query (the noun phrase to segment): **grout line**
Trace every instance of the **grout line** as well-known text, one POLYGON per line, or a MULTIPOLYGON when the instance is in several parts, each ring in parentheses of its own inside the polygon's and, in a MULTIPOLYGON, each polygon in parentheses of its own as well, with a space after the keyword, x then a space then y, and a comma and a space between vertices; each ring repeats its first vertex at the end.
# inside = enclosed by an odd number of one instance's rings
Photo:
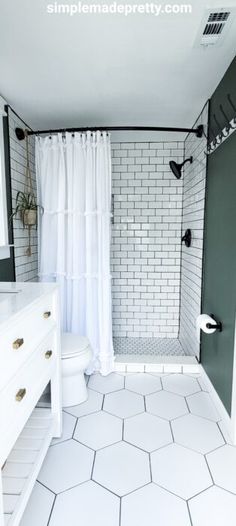
POLYGON ((36 479, 37 482, 46 489, 50 492, 55 496, 58 494, 55 492, 44 484, 44 482, 43 484, 40 480, 36 479))
POLYGON ((50 512, 48 517, 47 526, 49 526, 51 519, 52 513, 55 505, 56 499, 57 498, 56 495, 55 495, 52 505, 50 512))
POLYGON ((189 503, 187 500, 186 503, 188 511, 190 521, 190 525, 193 526, 192 516, 191 515, 189 503))

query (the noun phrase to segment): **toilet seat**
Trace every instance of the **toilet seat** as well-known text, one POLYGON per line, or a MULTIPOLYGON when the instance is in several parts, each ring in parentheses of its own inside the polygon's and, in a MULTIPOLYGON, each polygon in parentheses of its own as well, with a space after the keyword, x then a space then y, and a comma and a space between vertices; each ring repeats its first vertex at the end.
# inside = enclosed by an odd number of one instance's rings
POLYGON ((76 356, 81 355, 86 353, 90 347, 89 340, 85 337, 70 333, 62 333, 61 338, 61 351, 62 357, 63 359, 67 358, 71 358, 76 356))

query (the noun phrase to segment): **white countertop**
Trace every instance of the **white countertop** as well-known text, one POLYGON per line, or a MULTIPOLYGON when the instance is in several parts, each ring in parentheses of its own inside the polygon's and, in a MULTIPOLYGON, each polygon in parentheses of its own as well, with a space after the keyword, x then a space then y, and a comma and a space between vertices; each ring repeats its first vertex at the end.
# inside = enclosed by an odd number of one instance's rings
POLYGON ((45 295, 49 294, 59 287, 56 283, 37 283, 29 282, 25 283, 15 282, 0 282, 0 331, 3 327, 1 326, 8 322, 8 320, 26 308, 41 297, 45 295))

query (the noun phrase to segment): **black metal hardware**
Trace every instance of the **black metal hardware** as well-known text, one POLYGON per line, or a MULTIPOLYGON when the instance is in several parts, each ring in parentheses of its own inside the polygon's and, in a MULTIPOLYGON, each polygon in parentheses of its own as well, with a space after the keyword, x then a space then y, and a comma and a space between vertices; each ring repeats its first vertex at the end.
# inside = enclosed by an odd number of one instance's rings
POLYGON ((188 228, 185 232, 184 236, 181 239, 181 241, 185 243, 186 247, 188 247, 188 249, 191 245, 192 236, 190 228, 189 230, 188 228))
MULTIPOLYGON (((176 132, 193 133, 199 138, 201 138, 203 134, 203 127, 204 126, 200 125, 195 128, 186 128, 164 127, 142 126, 122 126, 92 127, 94 126, 88 127, 66 128, 61 129, 41 130, 34 131, 32 130, 27 130, 27 134, 29 135, 51 134, 56 133, 75 132, 98 131, 152 131, 176 132)), ((25 130, 17 127, 15 131, 18 140, 23 140, 25 137, 25 130)))
POLYGON ((228 105, 227 109, 223 108, 223 104, 220 104, 219 109, 220 112, 224 118, 225 124, 224 128, 222 130, 219 120, 222 120, 217 118, 216 114, 213 115, 214 121, 216 125, 216 129, 213 131, 208 125, 209 134, 210 136, 208 140, 207 148, 207 152, 210 153, 214 151, 217 146, 221 144, 223 140, 229 136, 230 132, 236 129, 236 106, 232 99, 232 96, 229 94, 227 94, 227 102, 226 106, 228 105), (232 116, 232 109, 235 114, 230 118, 230 113, 232 116))
POLYGON ((170 169, 171 167, 172 172, 178 180, 179 178, 180 180, 182 173, 181 173, 183 166, 186 164, 184 163, 190 162, 192 165, 193 159, 192 155, 191 157, 190 157, 186 159, 181 163, 176 163, 175 161, 171 160, 169 163, 170 169))
POLYGON ((206 327, 209 329, 215 329, 219 331, 220 332, 222 332, 222 323, 220 321, 216 320, 215 316, 212 314, 210 314, 210 315, 216 323, 215 324, 209 323, 206 324, 206 327))

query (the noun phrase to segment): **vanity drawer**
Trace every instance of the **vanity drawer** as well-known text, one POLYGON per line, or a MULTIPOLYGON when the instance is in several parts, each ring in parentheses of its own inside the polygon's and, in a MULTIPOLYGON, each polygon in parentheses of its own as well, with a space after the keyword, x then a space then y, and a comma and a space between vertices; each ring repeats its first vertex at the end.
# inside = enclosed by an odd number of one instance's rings
POLYGON ((11 325, 10 329, 1 334, 0 332, 0 390, 5 386, 34 351, 35 349, 46 335, 56 326, 55 313, 52 296, 50 295, 37 302, 32 305, 32 309, 27 312, 27 314, 17 317, 17 321, 11 325))
POLYGON ((36 404, 39 397, 46 384, 49 380, 56 360, 56 338, 53 330, 52 333, 45 339, 11 381, 1 392, 0 405, 0 417, 1 427, 4 431, 5 436, 0 436, 0 450, 2 441, 6 442, 6 439, 11 441, 11 435, 16 436, 13 430, 17 427, 21 430, 36 404), (9 434, 9 438, 7 439, 7 434, 9 434))

